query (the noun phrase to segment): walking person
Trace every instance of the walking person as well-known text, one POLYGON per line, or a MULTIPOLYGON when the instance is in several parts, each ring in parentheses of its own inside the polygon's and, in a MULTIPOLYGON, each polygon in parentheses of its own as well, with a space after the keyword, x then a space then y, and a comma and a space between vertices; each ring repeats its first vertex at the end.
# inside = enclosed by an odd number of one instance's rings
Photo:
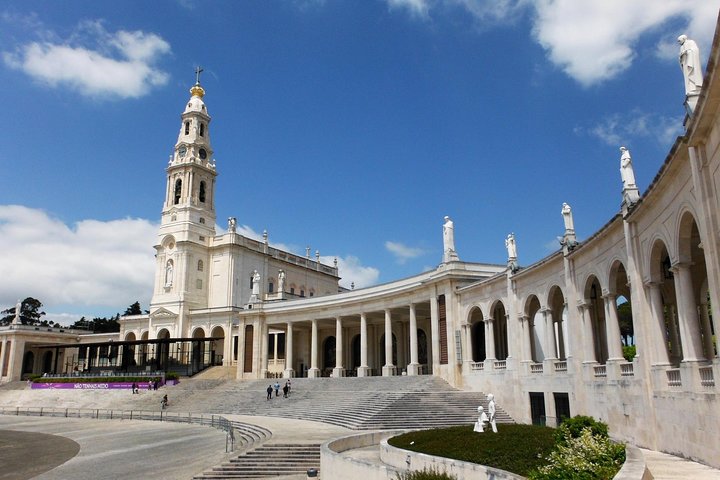
POLYGON ((280 385, 278 381, 276 381, 274 385, 275 395, 276 399, 279 395, 280 385))
POLYGON ((165 394, 162 399, 161 402, 161 408, 163 409, 167 408, 168 404, 168 399, 167 394, 165 394))
POLYGON ((267 388, 267 400, 271 400, 272 398, 272 394, 273 390, 272 385, 269 385, 267 388))
POLYGON ((289 387, 287 382, 283 387, 284 398, 288 398, 289 387))

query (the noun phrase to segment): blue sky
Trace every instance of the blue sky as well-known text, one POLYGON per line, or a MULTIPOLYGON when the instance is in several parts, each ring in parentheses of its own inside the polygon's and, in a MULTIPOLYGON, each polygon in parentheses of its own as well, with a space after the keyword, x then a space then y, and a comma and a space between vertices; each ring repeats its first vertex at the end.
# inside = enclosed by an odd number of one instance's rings
POLYGON ((515 232, 521 265, 531 264, 555 250, 562 231, 561 203, 570 203, 580 240, 592 234, 618 211, 620 202, 619 145, 631 149, 638 185, 645 190, 682 128, 684 92, 675 39, 684 32, 697 41, 706 61, 720 1, 509 0, 217 1, 151 1, 5 1, 0 8, 0 74, 4 90, 0 190, 0 308, 11 308, 19 297, 34 296, 44 302, 48 318, 68 322, 80 317, 113 314, 138 299, 147 308, 152 288, 153 254, 165 185, 165 168, 180 127, 179 117, 194 82, 194 66, 201 65, 219 178, 216 201, 219 226, 234 215, 248 236, 268 230, 271 242, 301 254, 308 245, 328 262, 338 256, 344 285, 366 286, 408 276, 436 266, 442 260, 442 216, 453 218, 457 251, 462 260, 503 264, 506 260, 505 235, 515 232))

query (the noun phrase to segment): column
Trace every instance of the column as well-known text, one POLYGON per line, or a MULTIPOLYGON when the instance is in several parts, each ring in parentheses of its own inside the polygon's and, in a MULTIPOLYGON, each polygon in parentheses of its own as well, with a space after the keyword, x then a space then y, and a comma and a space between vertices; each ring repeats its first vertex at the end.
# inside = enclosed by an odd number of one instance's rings
POLYGON ((291 322, 288 322, 287 325, 285 346, 286 350, 285 358, 285 368, 283 374, 285 378, 290 378, 294 377, 294 371, 293 367, 294 363, 293 352, 293 327, 291 322))
POLYGON ((651 323, 649 331, 651 336, 648 340, 651 342, 654 348, 653 354, 652 365, 669 365, 670 363, 668 354, 667 341, 664 333, 666 329, 664 311, 661 293, 659 283, 651 282, 645 285, 648 289, 651 314, 651 323))
POLYGON ((622 352, 622 346, 617 309, 616 298, 615 294, 610 293, 602 296, 605 305, 606 319, 606 333, 608 353, 608 361, 625 361, 622 352))
POLYGON ((417 375, 421 374, 418 359, 418 343, 417 330, 416 307, 414 303, 409 304, 409 329, 410 351, 410 363, 407 368, 407 375, 417 375))
POLYGON ((582 323, 582 328, 583 348, 585 352, 584 356, 585 360, 582 363, 597 363, 597 359, 595 353, 592 324, 592 320, 590 312, 590 306, 586 301, 578 306, 581 315, 582 323))
POLYGON ((370 376, 371 373, 368 364, 368 357, 367 316, 364 312, 360 314, 360 354, 361 358, 360 361, 361 365, 357 368, 357 376, 360 377, 370 376))
POLYGON ((245 341, 246 325, 245 320, 241 320, 238 326, 238 356, 236 374, 236 379, 242 379, 244 373, 245 351, 245 341))
POLYGON ((342 322, 341 317, 337 316, 336 319, 336 348, 335 367, 333 370, 333 377, 345 377, 345 372, 343 358, 343 339, 342 322))
POLYGON ((385 364, 382 368, 382 376, 393 376, 395 373, 395 367, 393 363, 392 351, 392 334, 391 313, 390 309, 385 309, 384 314, 385 312, 385 364))
POLYGON ((544 347, 545 351, 545 356, 544 360, 557 360, 557 355, 555 349, 556 345, 554 321, 552 315, 552 310, 548 309, 545 309, 541 312, 543 313, 545 330, 545 343, 544 347))
POLYGON ((675 274, 674 279, 676 291, 676 298, 678 305, 678 320, 682 345, 683 357, 683 361, 687 362, 691 362, 703 360, 698 318, 696 305, 694 300, 692 280, 690 268, 689 264, 677 264, 670 269, 675 274))
POLYGON ((431 328, 432 360, 432 371, 433 375, 439 374, 440 364, 440 349, 439 326, 439 308, 437 296, 433 295, 430 300, 431 320, 431 328))
POLYGON ((472 324, 463 324, 463 329, 465 333, 465 353, 463 357, 464 373, 470 373, 470 365, 473 361, 472 348, 472 324))
POLYGON ((484 369, 489 370, 494 367, 494 362, 496 358, 495 350, 494 331, 493 318, 489 318, 484 320, 485 332, 485 341, 486 357, 485 361, 486 365, 484 369))
POLYGON ((318 366, 318 329, 317 320, 313 318, 311 329, 311 366, 308 372, 308 378, 317 378, 321 375, 318 366))
POLYGON ((259 344, 261 356, 260 361, 260 378, 267 378, 268 369, 269 343, 269 329, 267 324, 263 320, 260 330, 260 339, 259 337, 260 345, 259 344))
POLYGON ((9 381, 17 380, 21 379, 22 359, 21 358, 19 362, 21 366, 16 373, 16 363, 18 363, 16 358, 18 349, 18 341, 16 336, 11 342, 9 360, 8 364, 7 377, 9 381))
POLYGON ((521 361, 525 362, 532 361, 532 331, 531 326, 530 317, 526 315, 522 315, 519 320, 521 324, 521 330, 522 334, 521 343, 521 354, 522 356, 521 361))
POLYGON ((668 312, 669 340, 672 348, 672 352, 670 358, 671 364, 679 363, 682 359, 682 348, 680 341, 678 330, 678 323, 677 308, 674 304, 668 306, 668 312))
POLYGON ((0 382, 2 379, 5 365, 5 361, 7 345, 7 338, 3 337, 2 342, 2 344, 0 348, 0 382))
POLYGON ((273 336, 274 337, 273 344, 273 351, 274 349, 273 356, 273 362, 276 367, 277 367, 279 358, 278 357, 278 349, 279 337, 279 333, 274 333, 273 336))

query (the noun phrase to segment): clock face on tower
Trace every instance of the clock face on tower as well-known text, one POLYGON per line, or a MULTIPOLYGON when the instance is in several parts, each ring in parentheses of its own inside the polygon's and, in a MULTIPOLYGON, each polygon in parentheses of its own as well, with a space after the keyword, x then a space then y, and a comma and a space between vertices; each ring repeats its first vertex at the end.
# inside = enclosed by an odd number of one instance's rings
POLYGON ((182 146, 178 149, 178 153, 180 157, 184 157, 185 156, 187 152, 187 148, 184 146, 182 146))
POLYGON ((207 157, 207 153, 205 149, 203 148, 202 147, 199 151, 199 155, 201 159, 206 159, 207 157))

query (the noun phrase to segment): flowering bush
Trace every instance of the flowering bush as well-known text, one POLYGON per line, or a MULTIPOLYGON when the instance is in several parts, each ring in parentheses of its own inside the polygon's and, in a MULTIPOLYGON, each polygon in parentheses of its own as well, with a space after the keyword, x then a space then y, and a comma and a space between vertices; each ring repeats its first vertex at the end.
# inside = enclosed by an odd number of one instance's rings
POLYGON ((446 473, 435 469, 423 469, 422 471, 418 471, 406 472, 401 474, 397 474, 396 477, 397 480, 457 480, 456 477, 446 473))
POLYGON ((557 444, 556 448, 547 458, 548 464, 537 469, 529 475, 529 480, 609 480, 613 478, 622 465, 625 459, 625 452, 624 445, 614 443, 605 435, 594 435, 591 427, 584 427, 577 438, 573 436, 569 428, 564 429, 564 437, 563 442, 557 444))

